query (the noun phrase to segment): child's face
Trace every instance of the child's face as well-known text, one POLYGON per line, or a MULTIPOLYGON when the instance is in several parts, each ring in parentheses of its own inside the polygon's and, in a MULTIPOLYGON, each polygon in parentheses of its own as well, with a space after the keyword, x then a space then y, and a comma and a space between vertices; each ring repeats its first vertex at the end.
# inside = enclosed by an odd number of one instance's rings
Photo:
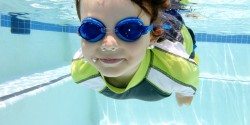
POLYGON ((88 62, 98 69, 101 74, 107 77, 111 77, 128 76, 133 74, 137 69, 144 56, 145 56, 146 50, 150 43, 150 37, 149 33, 140 37, 137 41, 129 43, 123 41, 117 37, 113 30, 116 23, 122 19, 129 17, 137 17, 139 14, 139 17, 143 22, 146 26, 150 25, 150 17, 142 11, 140 7, 133 3, 129 0, 81 0, 81 19, 88 17, 93 17, 98 19, 103 22, 108 29, 105 37, 101 40, 95 43, 91 43, 83 39, 82 40, 82 47, 84 58, 88 60, 88 62), (117 50, 113 51, 109 48, 114 48, 117 50))

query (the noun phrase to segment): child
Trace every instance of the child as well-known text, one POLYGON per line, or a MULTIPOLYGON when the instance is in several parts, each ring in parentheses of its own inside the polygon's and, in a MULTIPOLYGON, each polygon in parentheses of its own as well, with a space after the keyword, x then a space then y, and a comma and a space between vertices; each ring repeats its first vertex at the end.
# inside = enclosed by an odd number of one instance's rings
MULTIPOLYGON (((181 42, 164 39, 165 31, 169 30, 173 27, 167 23, 161 22, 162 17, 159 12, 169 7, 169 0, 76 0, 77 12, 82 24, 79 28, 79 34, 83 39, 81 40, 82 46, 76 53, 72 62, 71 74, 74 81, 97 91, 106 96, 116 99, 128 99, 133 98, 148 101, 154 101, 162 99, 171 95, 171 93, 176 93, 176 98, 179 105, 186 104, 190 104, 198 86, 198 67, 195 61, 189 57, 190 55, 189 48, 193 46, 188 39, 181 42), (184 42, 189 41, 189 43, 184 42)), ((184 26, 184 38, 191 39, 190 35, 184 26)))

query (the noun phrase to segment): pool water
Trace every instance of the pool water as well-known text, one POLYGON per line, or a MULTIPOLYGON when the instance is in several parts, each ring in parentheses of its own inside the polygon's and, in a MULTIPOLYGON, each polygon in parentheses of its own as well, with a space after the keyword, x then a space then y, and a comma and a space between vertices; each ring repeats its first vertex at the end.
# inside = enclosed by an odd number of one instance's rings
POLYGON ((194 4, 189 5, 191 12, 181 12, 187 25, 193 29, 196 34, 197 42, 197 47, 196 51, 199 55, 200 59, 200 85, 197 90, 197 94, 190 106, 179 107, 173 95, 168 98, 155 102, 147 102, 133 99, 127 100, 114 100, 74 83, 69 75, 70 71, 70 63, 75 51, 80 47, 80 37, 75 33, 78 22, 74 5, 73 0, 32 0, 18 1, 10 0, 0 2, 1 25, 0 28, 0 125, 52 125, 56 124, 61 125, 226 125, 249 125, 250 123, 250 83, 250 56, 248 55, 250 44, 250 1, 244 0, 193 0, 194 4), (194 13, 197 17, 187 17, 194 13), (19 25, 13 28, 13 22, 19 25))

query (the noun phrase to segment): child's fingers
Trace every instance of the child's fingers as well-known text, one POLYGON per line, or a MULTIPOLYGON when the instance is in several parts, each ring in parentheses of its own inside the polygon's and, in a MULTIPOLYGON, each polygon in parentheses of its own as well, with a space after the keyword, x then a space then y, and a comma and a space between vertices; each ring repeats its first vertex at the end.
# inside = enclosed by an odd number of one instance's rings
POLYGON ((188 105, 190 105, 193 99, 193 96, 184 96, 178 93, 176 93, 176 99, 179 106, 182 106, 183 104, 188 105))

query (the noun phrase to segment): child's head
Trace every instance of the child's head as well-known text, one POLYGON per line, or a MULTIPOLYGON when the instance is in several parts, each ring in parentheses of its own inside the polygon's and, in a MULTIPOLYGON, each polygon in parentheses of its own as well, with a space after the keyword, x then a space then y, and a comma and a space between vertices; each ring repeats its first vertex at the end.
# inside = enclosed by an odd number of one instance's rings
POLYGON ((124 29, 125 26, 120 26, 121 31, 116 29, 114 30, 118 22, 126 18, 125 24, 129 22, 130 23, 127 18, 133 17, 133 24, 141 21, 144 26, 150 26, 153 21, 157 19, 158 10, 163 7, 167 7, 169 4, 168 0, 76 0, 76 4, 78 16, 81 20, 87 21, 85 28, 81 31, 83 31, 83 35, 95 36, 96 31, 89 35, 88 33, 99 28, 100 25, 103 26, 103 30, 99 32, 105 32, 105 37, 104 35, 99 39, 91 40, 82 39, 82 46, 83 54, 84 58, 88 60, 88 62, 98 69, 102 75, 109 77, 128 77, 134 74, 145 55, 146 51, 148 47, 152 42, 152 36, 149 32, 142 35, 137 39, 133 39, 130 37, 128 37, 129 40, 124 39, 124 35, 119 35, 116 31, 121 34, 124 29), (92 25, 94 23, 99 25, 93 28, 92 25), (86 28, 87 27, 92 27, 90 28, 86 28))

